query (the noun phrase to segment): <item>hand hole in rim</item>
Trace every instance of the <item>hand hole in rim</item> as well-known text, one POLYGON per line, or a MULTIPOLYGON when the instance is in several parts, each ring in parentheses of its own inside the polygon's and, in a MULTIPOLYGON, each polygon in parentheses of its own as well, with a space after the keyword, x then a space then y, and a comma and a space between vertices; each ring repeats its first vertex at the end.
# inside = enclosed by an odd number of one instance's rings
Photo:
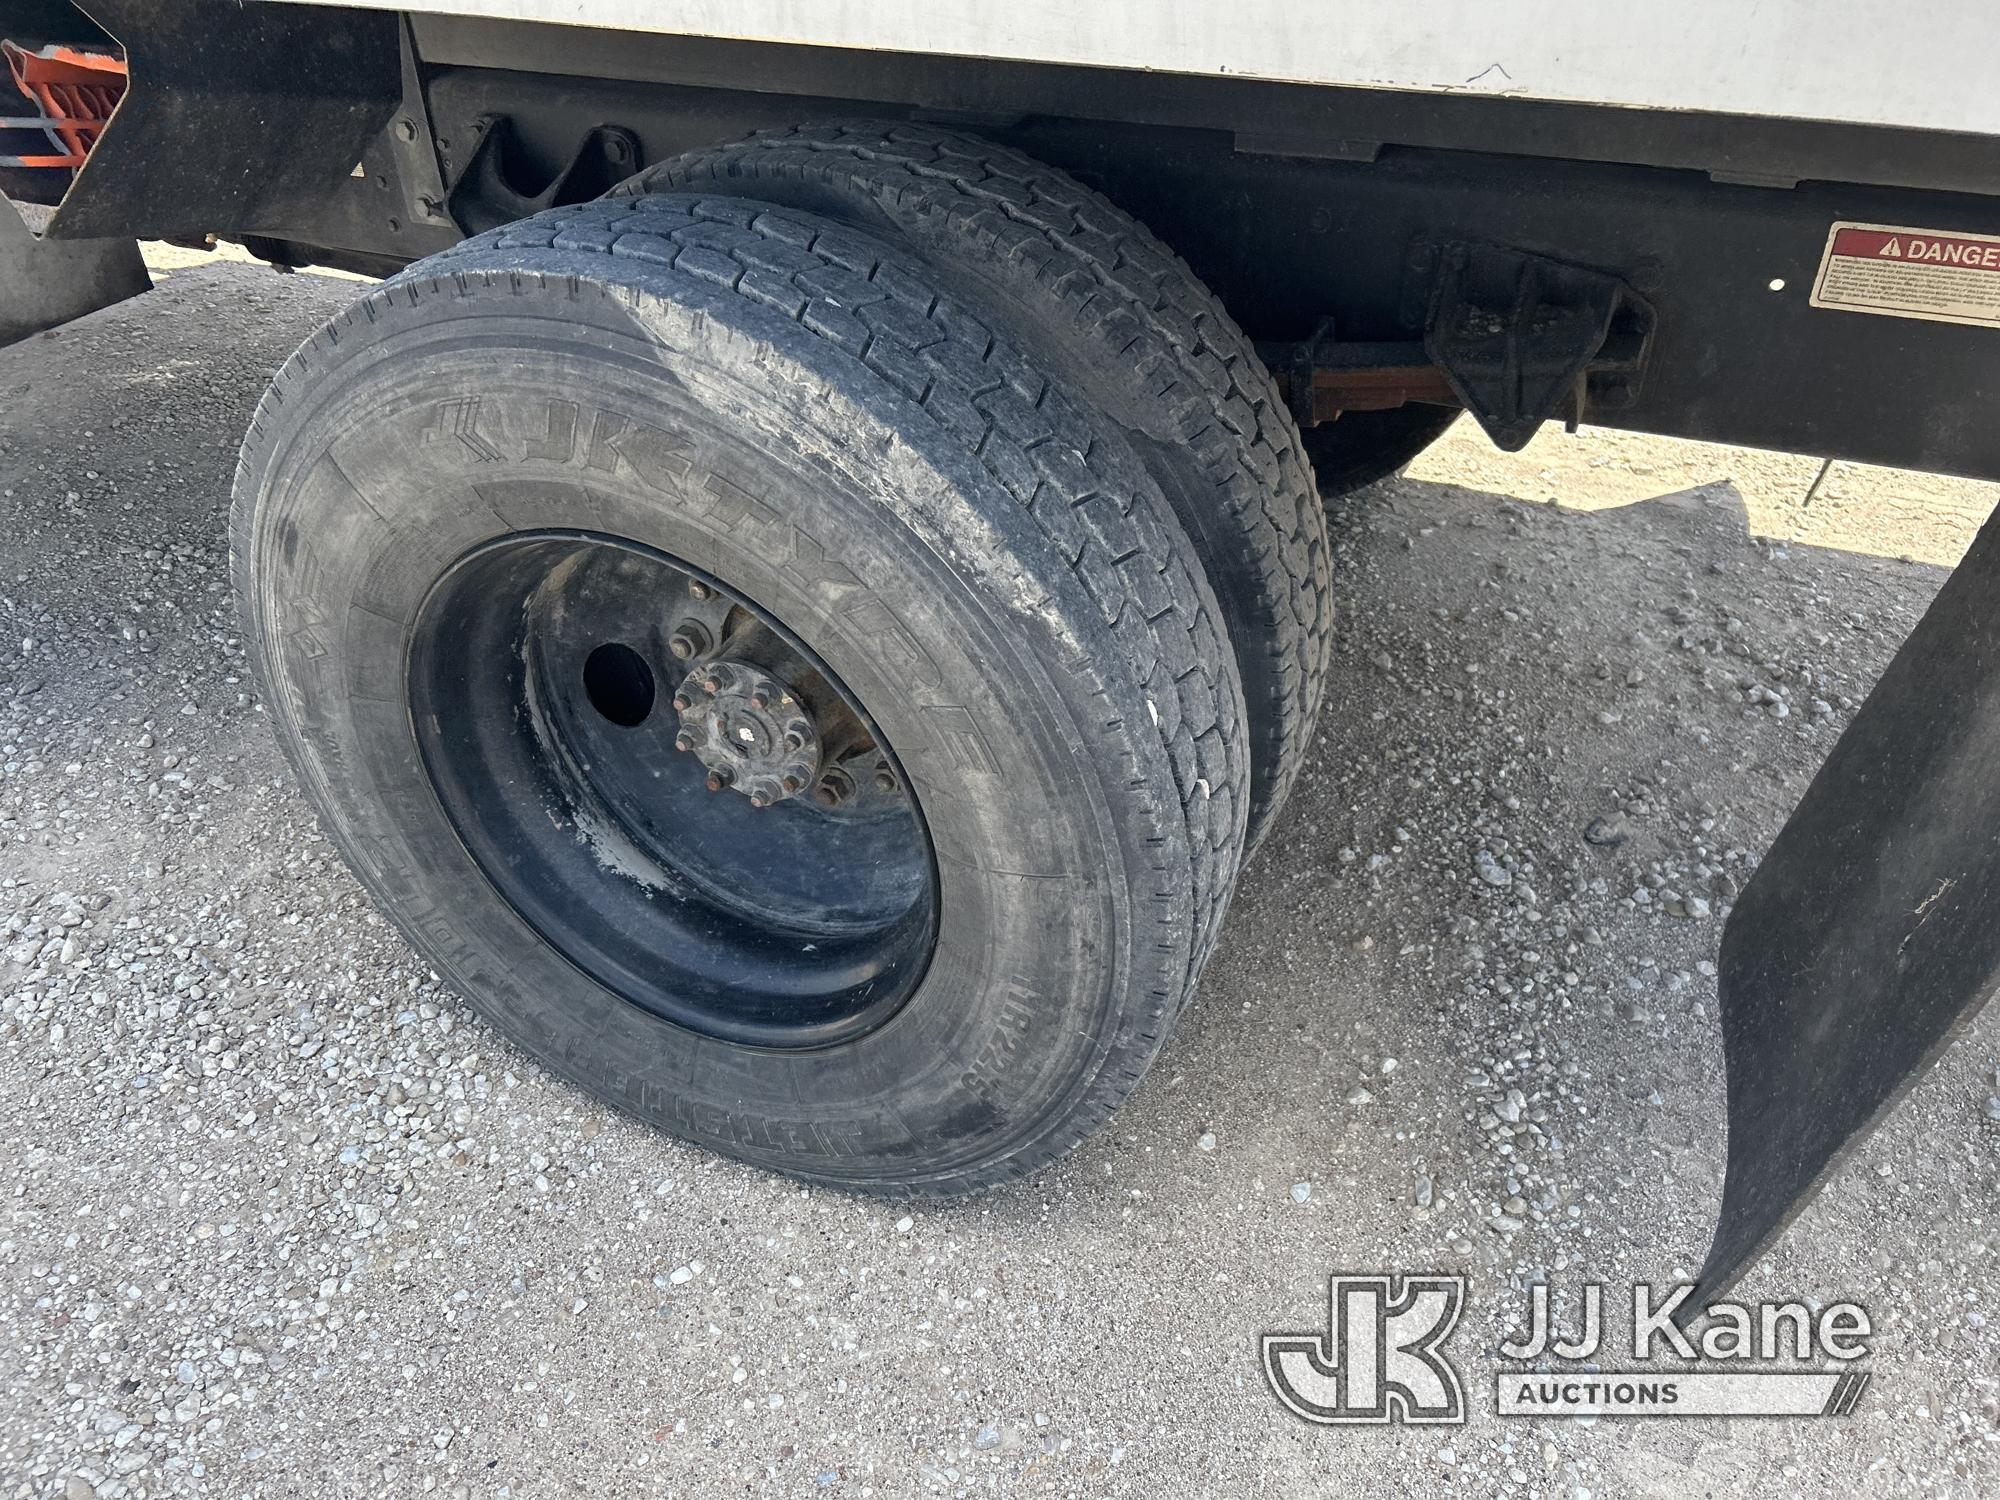
POLYGON ((652 712, 656 694, 655 681, 651 670, 640 655, 624 643, 613 641, 599 646, 586 658, 583 673, 585 690, 590 702, 605 719, 622 727, 633 728, 644 724, 652 712))

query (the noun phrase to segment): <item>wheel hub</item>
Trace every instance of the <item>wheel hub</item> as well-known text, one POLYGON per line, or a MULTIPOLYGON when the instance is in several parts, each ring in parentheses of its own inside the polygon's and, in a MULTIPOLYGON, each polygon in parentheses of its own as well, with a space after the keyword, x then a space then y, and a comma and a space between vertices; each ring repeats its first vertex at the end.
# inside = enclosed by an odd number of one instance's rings
POLYGON ((765 808, 805 791, 818 776, 822 755, 822 736, 805 706, 782 681, 752 664, 722 658, 699 665, 684 678, 673 700, 681 725, 675 748, 694 754, 707 771, 710 791, 732 790, 748 798, 753 807, 765 808))

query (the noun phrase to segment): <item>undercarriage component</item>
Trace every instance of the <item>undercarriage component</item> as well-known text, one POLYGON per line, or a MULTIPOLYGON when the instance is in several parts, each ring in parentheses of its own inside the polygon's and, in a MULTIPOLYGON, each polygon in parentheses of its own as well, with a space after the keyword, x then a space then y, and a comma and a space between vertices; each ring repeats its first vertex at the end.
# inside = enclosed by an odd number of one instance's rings
POLYGON ((701 665, 689 673, 673 700, 682 726, 675 749, 694 754, 708 770, 707 784, 712 791, 731 789, 747 797, 754 808, 770 807, 805 790, 817 777, 822 756, 821 738, 807 709, 786 684, 747 662, 725 658, 701 665))
POLYGON ((1690 1310, 1722 1293, 1802 1211, 1819 1188, 1978 1012, 2000 979, 2000 678, 2000 519, 1991 518, 1849 725, 1744 891, 1723 934, 1719 983, 1729 1111, 1728 1161, 1722 1213, 1690 1310))
POLYGON ((84 163, 125 90, 126 72, 124 61, 113 53, 51 44, 31 50, 0 39, 0 49, 17 90, 38 111, 33 115, 0 117, 0 132, 29 131, 44 137, 42 149, 0 155, 0 166, 73 170, 84 163))
POLYGON ((1264 343, 1257 345, 1299 425, 1302 447, 1311 462, 1321 499, 1332 501, 1399 471, 1442 434, 1460 413, 1459 398, 1443 370, 1432 361, 1421 340, 1379 341, 1341 340, 1331 319, 1323 319, 1311 338, 1290 344, 1264 343))
POLYGON ((1466 408, 1502 450, 1517 451, 1547 419, 1560 416, 1573 425, 1591 413, 1628 405, 1643 371, 1653 320, 1651 308, 1620 277, 1510 247, 1419 239, 1407 259, 1403 322, 1423 337, 1383 341, 1339 338, 1332 319, 1323 319, 1311 338, 1296 343, 1259 345, 1303 430, 1336 420, 1344 413, 1392 410, 1413 402, 1466 408))
POLYGON ((398 18, 391 13, 285 5, 239 5, 230 0, 182 0, 167 6, 144 0, 86 0, 85 9, 124 47, 133 82, 51 225, 57 237, 92 237, 131 232, 136 205, 143 205, 146 236, 171 238, 281 231, 292 224, 322 221, 344 193, 363 194, 372 184, 353 173, 400 99, 398 18))
POLYGON ((0 345, 9 344, 151 289, 151 283, 136 241, 129 238, 59 241, 36 237, 15 205, 0 197, 0 345))
POLYGON ((1390 344, 1335 345, 1327 351, 1330 362, 1318 365, 1309 372, 1308 390, 1315 424, 1349 412, 1390 410, 1412 402, 1456 406, 1458 398, 1444 370, 1423 356, 1422 345, 1390 344))
POLYGON ((1517 451, 1552 416, 1581 421, 1591 404, 1622 404, 1630 395, 1642 365, 1653 313, 1621 278, 1512 248, 1456 241, 1438 246, 1419 243, 1414 258, 1418 275, 1435 266, 1423 347, 1456 395, 1503 451, 1517 451))
POLYGON ((523 183, 512 140, 513 126, 507 116, 485 116, 472 122, 469 158, 450 186, 447 204, 451 219, 468 234, 480 233, 556 205, 598 198, 638 167, 638 141, 632 133, 617 126, 599 125, 587 130, 562 167, 552 175, 530 186, 523 183))
POLYGON ((1458 407, 1411 404, 1384 410, 1349 410, 1336 420, 1302 430, 1302 443, 1313 467, 1321 498, 1334 500, 1399 472, 1442 436, 1462 413, 1458 407))
POLYGON ((1261 343, 1257 350, 1273 372, 1301 431, 1334 421, 1349 412, 1394 410, 1412 402, 1456 406, 1459 399, 1446 375, 1420 340, 1358 341, 1339 339, 1332 320, 1324 319, 1312 337, 1292 344, 1261 343))

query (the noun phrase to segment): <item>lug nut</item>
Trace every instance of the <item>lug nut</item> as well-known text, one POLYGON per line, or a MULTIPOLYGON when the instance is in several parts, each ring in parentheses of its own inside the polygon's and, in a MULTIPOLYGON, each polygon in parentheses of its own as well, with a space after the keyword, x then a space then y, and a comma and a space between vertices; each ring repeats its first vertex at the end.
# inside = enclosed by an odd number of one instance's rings
POLYGON ((677 660, 688 661, 704 654, 709 646, 708 632, 698 621, 689 620, 681 623, 668 638, 668 649, 677 660))
POLYGON ((788 774, 783 779, 782 784, 784 791, 788 794, 794 794, 800 790, 803 784, 802 779, 795 774, 788 774))
POLYGON ((707 788, 711 792, 720 792, 728 787, 732 778, 726 769, 717 769, 710 772, 706 779, 707 788))
POLYGON ((692 751, 695 744, 694 736, 688 730, 682 729, 675 737, 674 744, 677 751, 684 753, 692 751))
POLYGON ((699 581, 690 581, 689 588, 690 597, 699 602, 708 600, 712 594, 712 590, 705 584, 699 581))
POLYGON ((704 678, 701 685, 704 692, 712 696, 720 693, 724 685, 722 679, 714 674, 704 678))
POLYGON ((784 744, 789 751, 796 752, 803 750, 806 743, 806 736, 798 730, 792 730, 787 732, 784 738, 784 744))
POLYGON ((877 769, 874 776, 874 784, 879 791, 892 794, 899 790, 898 780, 894 773, 888 766, 884 765, 877 769))
POLYGON ((762 791, 750 793, 749 800, 751 806, 756 809, 764 809, 770 805, 770 798, 762 791))
POLYGON ((694 701, 690 695, 683 691, 677 691, 672 700, 673 707, 679 711, 684 712, 691 708, 694 701))
POLYGON ((842 769, 835 767, 826 772, 813 790, 814 800, 822 807, 832 809, 842 805, 853 795, 854 787, 851 777, 842 769))
POLYGON ((771 699, 768 689, 760 683, 750 691, 748 700, 752 707, 760 709, 766 708, 770 705, 771 699))

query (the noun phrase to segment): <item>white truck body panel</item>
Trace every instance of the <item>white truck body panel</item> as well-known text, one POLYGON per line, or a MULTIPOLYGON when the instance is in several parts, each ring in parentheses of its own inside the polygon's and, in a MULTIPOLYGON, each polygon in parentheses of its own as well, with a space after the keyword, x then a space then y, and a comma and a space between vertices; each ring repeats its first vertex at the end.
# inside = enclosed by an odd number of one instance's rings
POLYGON ((1253 78, 1288 82, 1519 97, 1655 109, 1710 111, 2000 135, 2000 96, 1989 71, 2000 50, 2000 4, 1993 0, 1937 0, 1911 7, 1866 0, 1478 0, 957 0, 344 0, 384 9, 832 47, 1253 78))

